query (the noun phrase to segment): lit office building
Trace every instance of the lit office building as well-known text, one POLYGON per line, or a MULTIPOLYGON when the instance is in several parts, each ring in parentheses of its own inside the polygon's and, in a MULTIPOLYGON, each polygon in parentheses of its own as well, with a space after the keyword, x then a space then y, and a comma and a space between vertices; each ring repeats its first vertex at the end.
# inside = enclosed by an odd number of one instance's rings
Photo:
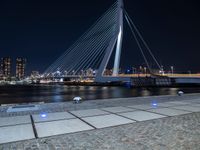
POLYGON ((5 77, 10 77, 11 75, 11 58, 7 57, 3 57, 5 58, 1 58, 1 71, 0 71, 2 76, 5 77))
POLYGON ((20 79, 24 78, 25 76, 25 71, 26 59, 24 58, 17 58, 16 61, 16 77, 20 79))

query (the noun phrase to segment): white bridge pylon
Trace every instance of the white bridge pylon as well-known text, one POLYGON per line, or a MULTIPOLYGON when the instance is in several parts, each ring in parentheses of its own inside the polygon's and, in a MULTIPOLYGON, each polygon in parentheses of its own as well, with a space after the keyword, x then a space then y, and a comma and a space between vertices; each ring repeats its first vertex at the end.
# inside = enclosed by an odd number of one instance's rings
POLYGON ((113 76, 117 76, 119 72, 120 61, 121 55, 122 44, 123 36, 123 6, 124 8, 123 4, 123 0, 119 0, 118 5, 119 6, 118 10, 119 8, 118 13, 119 13, 118 16, 119 22, 118 20, 119 24, 119 30, 117 42, 115 57, 113 71, 113 76))
POLYGON ((122 79, 122 77, 118 77, 119 71, 120 62, 122 46, 123 36, 123 11, 124 7, 123 0, 118 0, 118 4, 117 19, 117 32, 116 37, 114 37, 109 44, 106 55, 105 55, 103 60, 101 64, 99 70, 98 68, 98 73, 95 79, 96 82, 100 82, 117 81, 124 81, 125 79, 129 81, 131 79, 128 77, 126 77, 122 79), (114 49, 115 45, 116 45, 115 57, 114 62, 113 71, 113 75, 109 77, 104 77, 104 72, 106 68, 110 58, 114 49))
POLYGON ((113 76, 117 76, 119 72, 120 59, 122 46, 122 33, 123 35, 122 30, 120 26, 120 31, 118 35, 117 44, 116 49, 115 60, 113 70, 113 76))

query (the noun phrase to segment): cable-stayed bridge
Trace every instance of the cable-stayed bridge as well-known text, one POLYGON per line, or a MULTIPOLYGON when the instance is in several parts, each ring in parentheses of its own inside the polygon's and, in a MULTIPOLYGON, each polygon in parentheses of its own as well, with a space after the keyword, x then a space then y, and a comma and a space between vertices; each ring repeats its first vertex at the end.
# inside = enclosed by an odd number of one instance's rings
MULTIPOLYGON (((43 77, 51 78, 52 77, 69 77, 73 78, 77 76, 88 77, 94 78, 95 82, 129 81, 138 81, 137 76, 125 76, 119 75, 120 61, 121 53, 123 53, 122 46, 123 42, 124 24, 124 20, 127 23, 138 47, 146 66, 146 70, 145 77, 150 76, 154 78, 160 79, 168 84, 171 84, 171 79, 165 76, 165 77, 155 74, 160 74, 153 69, 149 62, 149 57, 156 65, 158 70, 162 72, 163 70, 161 66, 153 54, 147 43, 142 36, 131 18, 125 9, 124 6, 123 0, 118 0, 83 34, 71 47, 70 47, 53 63, 44 71, 43 77), (113 53, 115 57, 113 67, 112 75, 108 76, 105 74, 105 70, 113 53)), ((146 77, 144 81, 146 83, 146 77)), ((147 80, 150 82, 150 79, 147 80)))

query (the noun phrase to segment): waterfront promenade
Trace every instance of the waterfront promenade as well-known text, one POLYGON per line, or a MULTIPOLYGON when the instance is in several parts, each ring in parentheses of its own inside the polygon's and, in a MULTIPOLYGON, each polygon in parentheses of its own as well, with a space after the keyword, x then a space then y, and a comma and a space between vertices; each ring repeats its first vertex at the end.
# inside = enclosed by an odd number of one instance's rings
POLYGON ((0 107, 0 150, 7 149, 43 149, 47 150, 56 149, 74 149, 78 150, 87 149, 101 149, 117 149, 121 150, 128 149, 160 149, 200 149, 200 94, 187 94, 189 95, 177 96, 155 96, 147 97, 125 98, 102 100, 98 100, 84 101, 79 104, 75 104, 72 102, 43 104, 37 105, 36 110, 28 111, 13 111, 7 112, 9 107, 5 106, 0 107))

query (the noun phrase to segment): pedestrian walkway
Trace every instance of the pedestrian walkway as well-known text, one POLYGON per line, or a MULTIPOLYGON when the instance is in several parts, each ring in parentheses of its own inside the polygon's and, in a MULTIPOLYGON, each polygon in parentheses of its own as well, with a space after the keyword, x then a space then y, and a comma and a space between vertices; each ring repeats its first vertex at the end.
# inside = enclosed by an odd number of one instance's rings
POLYGON ((194 100, 174 101, 167 102, 161 103, 155 103, 153 102, 144 104, 112 107, 105 107, 96 109, 78 110, 61 112, 49 113, 42 113, 38 114, 21 116, 9 117, 0 117, 0 144, 30 139, 47 137, 51 136, 84 131, 116 126, 155 119, 159 119, 161 118, 187 114, 195 112, 200 112, 200 99, 192 99, 194 100))

